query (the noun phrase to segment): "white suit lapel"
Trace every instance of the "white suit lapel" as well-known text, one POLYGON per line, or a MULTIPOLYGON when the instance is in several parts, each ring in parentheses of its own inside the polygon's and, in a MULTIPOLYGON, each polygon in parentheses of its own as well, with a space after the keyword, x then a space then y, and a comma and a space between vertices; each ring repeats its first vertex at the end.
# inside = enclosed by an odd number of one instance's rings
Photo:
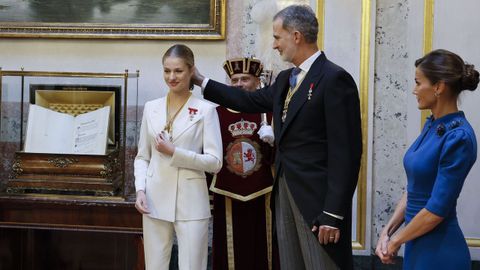
POLYGON ((149 126, 151 126, 153 131, 155 135, 159 134, 164 128, 166 124, 166 98, 160 98, 153 106, 151 113, 151 117, 148 118, 149 122, 149 126))
POLYGON ((202 113, 200 106, 201 105, 195 97, 191 96, 185 105, 179 113, 175 122, 173 126, 173 142, 177 141, 187 130, 203 117, 201 113, 202 113))

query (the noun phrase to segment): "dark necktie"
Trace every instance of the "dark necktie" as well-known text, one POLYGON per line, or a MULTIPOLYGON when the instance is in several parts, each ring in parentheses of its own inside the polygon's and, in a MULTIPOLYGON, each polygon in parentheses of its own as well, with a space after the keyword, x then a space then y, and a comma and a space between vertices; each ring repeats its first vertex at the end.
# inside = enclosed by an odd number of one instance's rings
POLYGON ((292 69, 289 79, 289 82, 291 89, 294 89, 297 83, 297 79, 298 75, 301 71, 301 69, 297 67, 296 67, 292 69))

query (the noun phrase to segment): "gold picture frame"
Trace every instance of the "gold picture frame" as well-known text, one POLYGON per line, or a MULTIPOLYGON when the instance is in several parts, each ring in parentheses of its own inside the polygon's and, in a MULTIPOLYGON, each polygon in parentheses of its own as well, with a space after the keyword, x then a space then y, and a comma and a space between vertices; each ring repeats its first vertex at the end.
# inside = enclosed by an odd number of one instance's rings
POLYGON ((114 39, 195 40, 220 40, 225 38, 225 16, 226 0, 155 0, 151 1, 141 0, 118 0, 100 1, 66 0, 62 1, 50 0, 37 1, 33 0, 18 1, 12 0, 0 0, 0 38, 61 38, 84 39, 114 39))

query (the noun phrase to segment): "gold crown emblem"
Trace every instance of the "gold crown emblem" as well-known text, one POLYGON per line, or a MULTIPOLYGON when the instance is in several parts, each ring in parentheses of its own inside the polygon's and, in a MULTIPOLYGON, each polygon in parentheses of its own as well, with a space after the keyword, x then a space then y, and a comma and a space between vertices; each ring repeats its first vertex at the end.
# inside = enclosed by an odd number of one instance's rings
POLYGON ((231 133, 233 137, 246 136, 252 136, 254 132, 257 128, 257 124, 254 122, 246 121, 242 119, 241 120, 235 123, 229 125, 228 129, 231 133))
POLYGON ((230 78, 233 74, 250 74, 258 78, 261 74, 263 69, 263 66, 260 60, 253 58, 236 58, 225 61, 223 67, 224 69, 230 78))

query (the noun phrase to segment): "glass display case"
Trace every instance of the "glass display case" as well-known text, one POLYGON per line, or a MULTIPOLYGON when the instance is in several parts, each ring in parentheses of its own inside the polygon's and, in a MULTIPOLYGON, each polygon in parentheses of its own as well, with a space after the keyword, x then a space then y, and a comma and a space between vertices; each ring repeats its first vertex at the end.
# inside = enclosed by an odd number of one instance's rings
POLYGON ((127 156, 131 156, 135 152, 137 116, 136 110, 137 106, 139 72, 105 73, 74 72, 16 71, 0 70, 0 147, 2 151, 2 165, 0 191, 16 194, 48 194, 128 197, 133 184, 126 183, 127 175, 132 162, 127 156))

